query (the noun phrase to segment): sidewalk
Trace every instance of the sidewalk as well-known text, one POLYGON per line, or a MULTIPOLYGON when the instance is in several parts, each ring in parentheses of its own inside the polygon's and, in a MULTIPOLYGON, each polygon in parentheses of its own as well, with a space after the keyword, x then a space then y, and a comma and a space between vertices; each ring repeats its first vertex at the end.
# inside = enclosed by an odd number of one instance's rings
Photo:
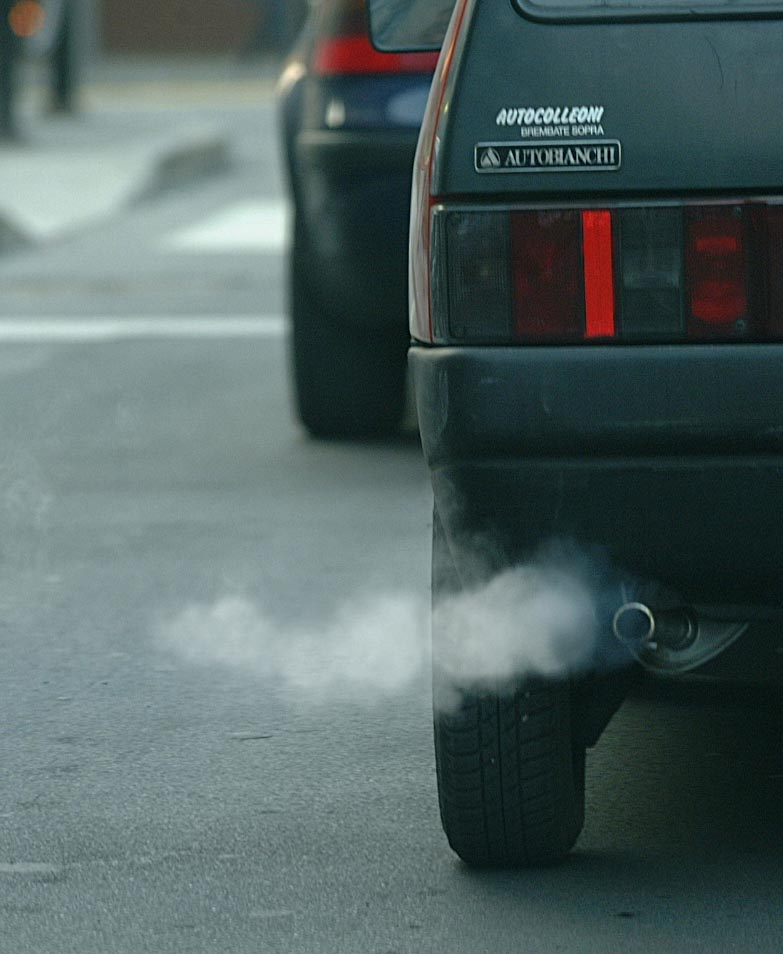
POLYGON ((229 125, 220 119, 233 110, 250 109, 271 99, 278 65, 271 61, 242 61, 214 59, 130 59, 109 60, 93 66, 79 92, 79 112, 73 116, 52 115, 47 108, 45 83, 36 64, 26 64, 19 113, 20 140, 14 144, 0 144, 0 253, 69 234, 105 218, 133 201, 229 168, 233 159, 229 125))

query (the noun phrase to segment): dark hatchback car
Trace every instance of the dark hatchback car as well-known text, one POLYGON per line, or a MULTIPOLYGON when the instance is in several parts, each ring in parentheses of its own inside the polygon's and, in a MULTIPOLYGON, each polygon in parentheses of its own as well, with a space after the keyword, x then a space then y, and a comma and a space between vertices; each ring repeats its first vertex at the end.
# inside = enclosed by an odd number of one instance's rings
MULTIPOLYGON (((783 128, 773 117, 783 94, 783 20, 773 4, 620 0, 458 0, 445 39, 417 152, 411 237, 411 353, 420 429, 434 489, 433 586, 436 609, 433 628, 436 757, 442 820, 452 847, 469 863, 527 865, 560 859, 577 840, 584 818, 585 758, 622 700, 634 667, 677 678, 697 674, 781 678, 780 634, 783 606, 783 128), (592 574, 594 616, 584 632, 586 659, 554 676, 523 668, 510 679, 457 684, 459 704, 442 705, 443 695, 454 692, 449 631, 436 607, 506 567, 526 565, 554 541, 578 551, 592 574)), ((372 11, 376 43, 416 46, 416 9, 431 18, 433 2, 378 0, 372 11), (399 24, 410 27, 407 40, 394 37, 399 24)))
POLYGON ((364 0, 321 0, 313 8, 299 42, 286 65, 280 83, 280 114, 286 167, 294 214, 290 269, 290 300, 292 368, 296 404, 300 418, 311 434, 320 437, 378 436, 396 430, 405 407, 407 332, 407 254, 411 175, 416 144, 437 53, 380 53, 370 43, 364 0))

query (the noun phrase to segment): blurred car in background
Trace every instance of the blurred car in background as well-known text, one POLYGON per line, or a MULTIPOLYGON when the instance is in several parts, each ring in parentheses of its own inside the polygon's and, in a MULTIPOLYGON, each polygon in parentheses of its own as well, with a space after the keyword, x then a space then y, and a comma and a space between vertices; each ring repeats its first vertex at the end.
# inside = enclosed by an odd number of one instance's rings
POLYGON ((406 357, 408 343, 407 256, 411 174, 416 145, 437 53, 379 53, 370 42, 364 0, 322 0, 313 7, 299 41, 285 65, 280 82, 280 117, 285 164, 293 210, 289 297, 293 383, 298 414, 306 429, 315 437, 370 437, 391 433, 400 425, 405 405, 406 357))

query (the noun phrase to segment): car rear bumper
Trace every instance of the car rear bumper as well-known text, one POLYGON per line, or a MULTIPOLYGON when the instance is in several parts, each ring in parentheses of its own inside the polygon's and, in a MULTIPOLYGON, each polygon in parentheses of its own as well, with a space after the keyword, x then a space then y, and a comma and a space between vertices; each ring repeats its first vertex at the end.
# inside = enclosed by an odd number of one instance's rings
POLYGON ((352 175, 364 176, 399 171, 411 172, 418 134, 418 130, 386 131, 373 130, 317 129, 318 130, 301 130, 297 138, 296 147, 300 161, 327 175, 335 176, 342 180, 352 175))
POLYGON ((617 567, 639 579, 673 587, 689 601, 714 605, 783 607, 783 345, 743 346, 503 348, 412 348, 410 356, 424 449, 432 474, 436 505, 451 539, 463 534, 489 536, 503 561, 520 561, 553 537, 606 549, 617 567))

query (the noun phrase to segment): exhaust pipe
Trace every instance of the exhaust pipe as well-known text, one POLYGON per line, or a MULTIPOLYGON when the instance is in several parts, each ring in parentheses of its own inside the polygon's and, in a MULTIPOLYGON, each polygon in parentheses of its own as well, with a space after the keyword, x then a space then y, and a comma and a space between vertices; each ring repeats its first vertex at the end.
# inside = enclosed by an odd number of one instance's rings
POLYGON ((685 608, 654 612, 648 605, 638 602, 628 602, 619 608, 613 618, 613 631, 618 640, 635 653, 644 648, 652 650, 662 647, 673 651, 684 650, 692 646, 698 636, 698 627, 694 615, 685 608))

